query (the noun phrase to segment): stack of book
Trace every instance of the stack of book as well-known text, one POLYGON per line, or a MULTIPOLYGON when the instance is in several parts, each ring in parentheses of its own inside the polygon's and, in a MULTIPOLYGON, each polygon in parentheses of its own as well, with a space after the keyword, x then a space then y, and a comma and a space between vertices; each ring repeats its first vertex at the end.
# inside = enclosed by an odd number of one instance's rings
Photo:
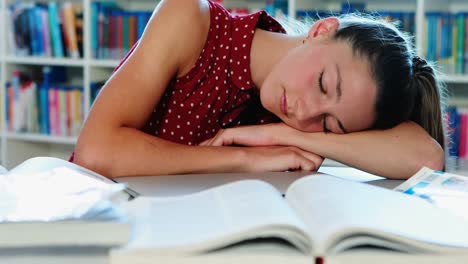
POLYGON ((141 36, 152 13, 151 11, 126 11, 119 7, 116 2, 93 2, 91 6, 91 43, 92 57, 100 59, 121 59, 137 41, 141 36))
POLYGON ((49 2, 48 4, 32 3, 18 3, 9 6, 8 10, 9 24, 8 33, 10 53, 19 56, 40 56, 61 58, 65 57, 74 58, 78 58, 83 57, 83 13, 81 4, 72 4, 72 2, 65 2, 59 6, 56 2, 49 2))
POLYGON ((66 84, 66 70, 62 67, 42 67, 42 82, 32 80, 30 74, 18 71, 14 71, 11 81, 6 84, 5 98, 6 106, 6 120, 8 131, 13 132, 21 132, 38 133, 57 136, 78 136, 84 117, 83 92, 83 86, 71 85, 66 84))
POLYGON ((120 204, 127 201, 135 194, 128 190, 121 184, 117 184, 106 178, 76 165, 54 158, 39 157, 28 160, 0 176, 0 197, 2 202, 0 208, 0 263, 107 263, 109 250, 114 247, 126 244, 130 240, 131 227, 127 213, 120 204))

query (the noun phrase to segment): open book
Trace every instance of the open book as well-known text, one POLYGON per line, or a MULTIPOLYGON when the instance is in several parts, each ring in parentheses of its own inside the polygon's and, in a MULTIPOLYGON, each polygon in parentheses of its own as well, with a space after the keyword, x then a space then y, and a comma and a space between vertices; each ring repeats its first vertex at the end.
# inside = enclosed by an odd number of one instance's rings
POLYGON ((130 236, 130 226, 127 213, 117 204, 126 202, 137 194, 122 185, 77 165, 57 158, 39 157, 27 160, 9 171, 4 170, 0 177, 0 249, 43 247, 87 246, 110 247, 127 243, 130 236))
POLYGON ((111 263, 155 261, 153 257, 168 256, 195 256, 242 242, 262 238, 276 238, 286 241, 301 251, 303 256, 323 256, 334 255, 367 246, 408 253, 464 254, 468 253, 468 223, 463 218, 450 214, 419 198, 374 186, 349 181, 325 175, 303 177, 290 185, 284 197, 272 186, 262 181, 254 180, 247 180, 231 183, 193 194, 175 197, 139 197, 126 204, 135 220, 135 232, 131 241, 126 247, 111 250, 111 263))

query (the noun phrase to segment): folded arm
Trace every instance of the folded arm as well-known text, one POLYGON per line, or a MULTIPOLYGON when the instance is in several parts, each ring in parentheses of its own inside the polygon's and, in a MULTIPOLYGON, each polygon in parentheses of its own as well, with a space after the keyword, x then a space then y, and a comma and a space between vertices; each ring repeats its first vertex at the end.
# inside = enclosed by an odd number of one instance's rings
POLYGON ((400 179, 405 179, 411 176, 423 166, 441 170, 444 165, 444 152, 439 144, 433 139, 419 126, 412 122, 407 122, 386 130, 373 130, 343 134, 324 133, 320 132, 310 133, 300 131, 281 123, 259 126, 237 128, 223 131, 210 141, 203 143, 209 145, 225 145, 234 144, 255 146, 262 145, 284 145, 295 146, 323 157, 332 159, 362 170, 389 178, 400 179))

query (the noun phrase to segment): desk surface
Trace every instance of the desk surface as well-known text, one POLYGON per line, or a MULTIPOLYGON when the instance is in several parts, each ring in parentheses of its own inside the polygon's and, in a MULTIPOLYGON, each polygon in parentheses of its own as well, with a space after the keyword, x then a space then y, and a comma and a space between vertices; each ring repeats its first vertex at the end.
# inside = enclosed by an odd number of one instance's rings
POLYGON ((129 187, 142 195, 153 196, 171 196, 188 194, 200 191, 234 181, 250 179, 256 179, 268 182, 284 193, 290 184, 301 177, 323 173, 354 181, 364 182, 386 188, 392 188, 403 182, 400 180, 389 180, 349 167, 332 167, 324 166, 319 169, 319 172, 306 172, 302 171, 292 172, 245 173, 231 173, 174 175, 149 177, 125 177, 117 179, 119 182, 126 183, 129 187))

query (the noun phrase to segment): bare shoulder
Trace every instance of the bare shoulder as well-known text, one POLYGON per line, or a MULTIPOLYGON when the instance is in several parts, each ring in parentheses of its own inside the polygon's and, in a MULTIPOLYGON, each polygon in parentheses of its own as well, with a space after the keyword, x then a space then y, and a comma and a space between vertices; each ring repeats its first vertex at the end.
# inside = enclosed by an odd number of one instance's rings
POLYGON ((210 21, 210 15, 209 4, 207 0, 162 0, 155 9, 151 21, 145 31, 145 40, 150 43, 154 41, 160 42, 163 35, 167 40, 171 40, 169 52, 173 53, 172 56, 176 56, 181 64, 179 66, 183 68, 185 64, 190 62, 193 57, 197 57, 202 49, 208 33, 210 21))

